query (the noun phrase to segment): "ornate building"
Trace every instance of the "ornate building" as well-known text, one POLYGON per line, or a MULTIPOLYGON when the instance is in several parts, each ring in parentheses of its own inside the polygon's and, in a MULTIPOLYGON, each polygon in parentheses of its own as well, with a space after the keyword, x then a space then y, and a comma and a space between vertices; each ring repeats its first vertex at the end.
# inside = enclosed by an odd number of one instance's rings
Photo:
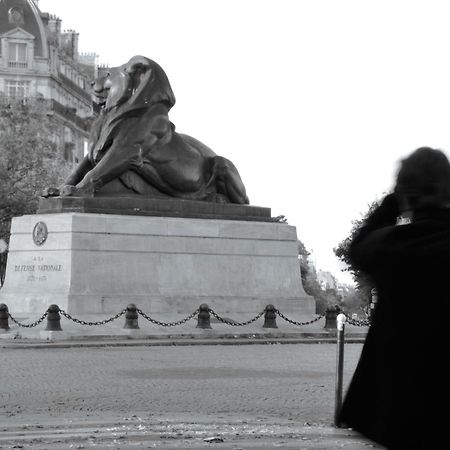
POLYGON ((48 113, 54 116, 58 124, 58 134, 55 139, 66 160, 75 163, 81 160, 86 150, 89 127, 89 118, 92 114, 90 83, 95 78, 97 69, 97 57, 94 53, 78 54, 78 33, 72 30, 61 31, 61 19, 47 13, 41 12, 38 6, 38 0, 0 0, 0 99, 3 103, 12 98, 26 101, 30 98, 42 99, 48 109, 48 113))

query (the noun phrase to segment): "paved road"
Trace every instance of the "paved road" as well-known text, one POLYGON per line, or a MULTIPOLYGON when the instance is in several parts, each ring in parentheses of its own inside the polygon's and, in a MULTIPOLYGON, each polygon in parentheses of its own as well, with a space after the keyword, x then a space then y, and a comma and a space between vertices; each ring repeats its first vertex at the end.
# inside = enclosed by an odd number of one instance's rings
MULTIPOLYGON (((222 438, 221 449, 281 447, 286 448, 338 448, 361 449, 371 445, 342 430, 332 429, 333 422, 336 346, 331 344, 278 345, 137 347, 127 348, 3 349, 1 366, 0 446, 18 444, 35 448, 86 448, 93 444, 97 448, 173 448, 201 448, 218 444, 222 438)), ((361 344, 347 344, 345 355, 345 385, 349 380, 361 351, 361 344)))

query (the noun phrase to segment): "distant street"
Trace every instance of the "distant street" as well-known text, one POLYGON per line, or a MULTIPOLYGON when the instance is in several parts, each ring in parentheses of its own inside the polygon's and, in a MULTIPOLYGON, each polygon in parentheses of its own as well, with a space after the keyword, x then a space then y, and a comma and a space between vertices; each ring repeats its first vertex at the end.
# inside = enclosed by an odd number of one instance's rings
MULTIPOLYGON (((98 428, 93 437, 99 439, 102 428, 115 426, 118 430, 128 423, 156 434, 158 443, 165 437, 190 436, 204 439, 217 434, 243 438, 254 434, 273 439, 288 435, 292 439, 300 427, 328 428, 333 424, 336 346, 332 344, 267 345, 103 348, 35 349, 2 349, 0 422, 5 432, 1 437, 0 446, 18 431, 13 428, 20 424, 27 429, 31 424, 38 429, 50 429, 76 433, 92 424, 98 428)), ((345 383, 349 381, 361 349, 361 344, 346 344, 345 383)))

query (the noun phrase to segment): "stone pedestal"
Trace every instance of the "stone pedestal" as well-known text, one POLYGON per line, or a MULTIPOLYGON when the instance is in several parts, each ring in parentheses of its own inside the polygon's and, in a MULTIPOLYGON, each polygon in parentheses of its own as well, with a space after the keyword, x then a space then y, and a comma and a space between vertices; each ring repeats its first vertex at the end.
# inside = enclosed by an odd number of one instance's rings
POLYGON ((282 311, 299 316, 315 314, 314 300, 305 294, 301 282, 297 251, 296 228, 282 223, 195 218, 139 216, 72 212, 63 212, 22 216, 14 219, 4 287, 0 291, 0 303, 7 304, 12 315, 24 313, 40 316, 53 302, 72 315, 115 314, 133 302, 146 313, 189 314, 202 303, 206 303, 219 314, 226 314, 230 317, 253 317, 271 302, 282 311))

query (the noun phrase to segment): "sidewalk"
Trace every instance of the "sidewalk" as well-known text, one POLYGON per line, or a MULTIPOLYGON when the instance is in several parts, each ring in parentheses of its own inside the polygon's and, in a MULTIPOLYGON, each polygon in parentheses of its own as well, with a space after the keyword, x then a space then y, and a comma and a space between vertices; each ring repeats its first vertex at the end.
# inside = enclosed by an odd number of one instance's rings
POLYGON ((0 430, 0 448, 31 448, 35 450, 58 450, 94 448, 98 450, 119 450, 126 449, 159 448, 166 450, 201 450, 215 448, 222 450, 260 450, 274 448, 289 450, 334 450, 340 448, 348 450, 382 449, 351 430, 305 424, 299 425, 292 423, 263 424, 250 421, 237 421, 232 418, 216 419, 201 418, 195 422, 191 420, 185 421, 187 417, 160 417, 149 422, 137 416, 125 418, 121 421, 106 419, 92 422, 80 419, 76 419, 60 423, 49 420, 39 420, 39 424, 22 423, 0 430))

